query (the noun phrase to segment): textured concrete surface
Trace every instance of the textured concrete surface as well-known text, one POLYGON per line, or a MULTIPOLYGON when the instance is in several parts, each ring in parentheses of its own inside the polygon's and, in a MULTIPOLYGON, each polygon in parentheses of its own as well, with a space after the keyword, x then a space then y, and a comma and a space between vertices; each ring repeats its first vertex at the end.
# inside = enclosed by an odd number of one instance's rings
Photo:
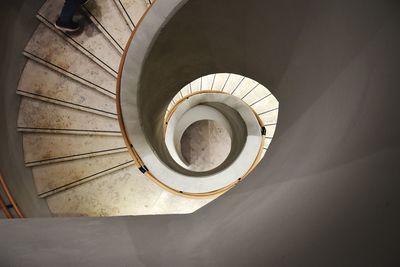
POLYGON ((93 180, 76 187, 70 189, 56 194, 47 198, 50 209, 55 216, 113 216, 132 215, 179 214, 192 213, 213 200, 211 199, 195 199, 185 198, 168 192, 143 176, 143 174, 134 166, 116 172, 93 180))
POLYGON ((194 123, 186 129, 180 142, 182 154, 184 158, 189 165, 190 169, 194 171, 206 171, 211 170, 219 166, 228 156, 231 149, 231 139, 226 129, 213 121, 203 120, 194 123))
POLYGON ((98 132, 112 133, 115 135, 120 135, 120 129, 117 119, 111 118, 74 109, 61 106, 38 100, 25 97, 23 97, 21 101, 17 127, 23 128, 34 128, 53 130, 51 129, 64 130, 74 130, 83 131, 96 134, 94 133, 98 132))
POLYGON ((52 65, 48 65, 58 71, 63 70, 64 74, 79 81, 83 80, 88 82, 88 84, 101 91, 106 90, 111 93, 115 93, 115 77, 98 65, 85 55, 71 45, 56 33, 43 24, 40 24, 25 48, 25 51, 52 65))
MULTIPOLYGON (((82 159, 73 160, 47 165, 35 166, 32 170, 38 195, 42 195, 47 192, 52 194, 58 192, 57 188, 64 187, 65 190, 65 185, 71 185, 86 179, 89 177, 94 178, 93 176, 98 177, 106 174, 106 171, 116 166, 132 161, 132 158, 126 150, 126 152, 103 155, 103 156, 90 157, 82 159)), ((60 203, 60 205, 67 205, 64 203, 60 203)))
POLYGON ((138 23, 143 14, 147 8, 148 5, 145 0, 114 0, 114 1, 120 10, 121 13, 132 30, 134 29, 134 28, 138 23))
POLYGON ((85 4, 86 11, 87 9, 89 15, 92 20, 109 40, 113 43, 121 53, 125 47, 130 35, 131 31, 127 23, 124 18, 121 14, 117 6, 113 0, 89 1, 85 4))
POLYGON ((55 28, 54 24, 57 19, 65 1, 63 0, 55 0, 51 1, 47 1, 38 12, 38 19, 57 32, 66 40, 73 45, 98 64, 115 76, 117 75, 119 63, 121 57, 117 50, 90 20, 79 12, 74 16, 74 20, 80 23, 82 27, 78 33, 70 34, 65 34, 60 32, 55 28))
MULTIPOLYGON (((270 88, 280 101, 280 116, 276 136, 264 160, 244 183, 222 196, 220 200, 193 214, 181 216, 153 216, 110 218, 71 218, 0 221, 0 257, 5 266, 58 266, 61 258, 64 265, 83 266, 345 266, 398 266, 400 207, 398 160, 400 153, 399 105, 400 65, 399 2, 387 0, 307 1, 271 0, 265 1, 204 0, 189 2, 167 26, 154 44, 144 76, 150 81, 154 74, 151 65, 156 61, 158 66, 167 72, 158 72, 158 83, 168 84, 169 77, 182 77, 181 86, 192 80, 195 73, 222 70, 246 74, 270 88), (186 71, 189 61, 201 65, 192 71, 186 71), (165 51, 166 47, 173 47, 180 57, 165 51), (177 58, 183 61, 178 65, 177 58)), ((9 172, 19 170, 14 160, 7 160, 9 172)), ((7 157, 17 146, 6 145, 7 157)), ((156 2, 165 5, 169 0, 156 2)))
POLYGON ((72 158, 80 158, 102 154, 115 153, 116 150, 126 147, 123 138, 119 136, 84 135, 57 134, 39 133, 24 133, 23 137, 24 157, 26 163, 37 163, 53 161, 68 160, 72 158), (63 143, 63 147, 59 145, 63 143))
POLYGON ((44 96, 44 97, 56 100, 58 104, 65 104, 77 109, 82 109, 86 111, 101 114, 103 115, 116 116, 116 111, 115 100, 97 91, 59 73, 43 65, 30 60, 28 60, 20 79, 18 86, 18 90, 29 93, 34 96, 44 96))

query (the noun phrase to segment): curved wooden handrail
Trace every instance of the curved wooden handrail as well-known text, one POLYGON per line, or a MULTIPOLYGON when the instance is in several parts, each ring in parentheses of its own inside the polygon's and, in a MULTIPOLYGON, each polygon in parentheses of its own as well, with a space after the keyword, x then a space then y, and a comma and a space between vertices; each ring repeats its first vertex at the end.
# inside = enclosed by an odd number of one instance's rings
POLYGON ((0 195, 0 207, 1 209, 4 213, 6 217, 10 219, 11 218, 13 218, 12 214, 11 214, 6 205, 4 201, 0 195))
MULTIPOLYGON (((121 83, 124 66, 126 59, 127 53, 137 29, 138 28, 149 11, 156 2, 156 0, 154 0, 149 7, 148 7, 135 28, 132 32, 123 52, 119 66, 116 87, 116 101, 117 109, 118 121, 124 141, 128 149, 128 151, 134 160, 135 164, 138 168, 143 168, 144 164, 140 157, 134 148, 127 134, 126 128, 124 122, 121 105, 121 83)), ((259 163, 264 145, 264 139, 260 145, 258 155, 252 165, 246 173, 241 177, 232 183, 224 187, 214 191, 203 193, 192 193, 180 191, 174 189, 163 183, 159 180, 152 174, 150 170, 148 170, 143 174, 148 178, 161 187, 166 190, 177 195, 192 198, 206 198, 215 197, 220 195, 226 192, 235 186, 244 179, 248 176, 248 175, 256 166, 259 163)), ((261 125, 260 117, 256 114, 257 119, 261 125)))
POLYGON ((143 163, 137 153, 133 150, 133 146, 128 138, 124 122, 121 108, 120 93, 122 74, 124 66, 126 59, 128 49, 130 46, 137 29, 140 25, 147 14, 156 1, 157 0, 153 0, 150 4, 138 22, 136 26, 132 32, 127 42, 123 53, 121 59, 119 66, 117 78, 116 89, 116 101, 117 115, 118 121, 124 141, 128 149, 128 151, 134 160, 137 167, 143 166, 143 163))
MULTIPOLYGON (((15 211, 19 218, 25 218, 21 210, 20 210, 13 197, 1 174, 0 175, 0 190, 1 188, 4 192, 12 207, 15 211)), ((13 217, 11 213, 9 211, 3 200, 1 199, 2 204, 4 204, 4 209, 2 205, 0 203, 1 207, 8 218, 12 218, 13 217)))

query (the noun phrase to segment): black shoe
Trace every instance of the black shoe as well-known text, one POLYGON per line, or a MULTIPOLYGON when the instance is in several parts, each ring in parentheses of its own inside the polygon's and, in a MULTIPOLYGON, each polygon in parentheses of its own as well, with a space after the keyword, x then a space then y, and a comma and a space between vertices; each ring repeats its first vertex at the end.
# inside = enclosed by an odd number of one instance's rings
POLYGON ((76 32, 80 30, 80 26, 79 24, 74 22, 68 23, 63 23, 58 20, 57 20, 54 25, 56 28, 62 31, 67 32, 76 32))
POLYGON ((82 5, 86 4, 89 0, 81 0, 80 4, 82 5))

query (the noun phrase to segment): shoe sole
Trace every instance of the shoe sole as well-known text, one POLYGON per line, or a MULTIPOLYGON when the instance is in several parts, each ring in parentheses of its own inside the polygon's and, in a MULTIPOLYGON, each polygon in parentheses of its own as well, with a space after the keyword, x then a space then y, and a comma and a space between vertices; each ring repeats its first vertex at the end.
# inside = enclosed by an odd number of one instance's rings
POLYGON ((76 28, 77 29, 72 29, 59 26, 56 24, 53 25, 59 30, 66 32, 75 32, 79 31, 80 27, 76 28))

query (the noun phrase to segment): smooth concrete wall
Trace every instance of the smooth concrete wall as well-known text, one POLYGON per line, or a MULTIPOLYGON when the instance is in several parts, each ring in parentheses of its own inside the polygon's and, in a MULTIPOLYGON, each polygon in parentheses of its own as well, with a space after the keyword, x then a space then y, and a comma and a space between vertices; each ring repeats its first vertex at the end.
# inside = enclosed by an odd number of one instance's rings
POLYGON ((127 217, 116 218, 44 219, 0 222, 0 259, 4 266, 398 266, 400 261, 398 254, 400 241, 400 189, 399 169, 400 147, 399 111, 400 85, 400 3, 396 0, 343 0, 327 1, 290 0, 247 1, 225 0, 192 0, 180 10, 159 36, 149 54, 142 80, 153 86, 173 77, 190 81, 194 76, 217 71, 237 72, 255 79, 270 89, 280 102, 280 118, 274 140, 264 160, 243 183, 192 215, 127 217), (147 81, 151 73, 158 81, 147 81))
POLYGON ((27 217, 46 216, 50 216, 46 202, 38 198, 34 184, 30 168, 26 168, 24 165, 22 142, 22 135, 16 131, 16 126, 20 97, 16 95, 16 90, 18 82, 26 60, 22 54, 22 51, 38 24, 35 14, 44 1, 42 0, 14 0, 10 1, 0 1, 0 29, 1 34, 0 49, 0 111, 0 173, 2 173, 13 195, 22 211, 27 217))

